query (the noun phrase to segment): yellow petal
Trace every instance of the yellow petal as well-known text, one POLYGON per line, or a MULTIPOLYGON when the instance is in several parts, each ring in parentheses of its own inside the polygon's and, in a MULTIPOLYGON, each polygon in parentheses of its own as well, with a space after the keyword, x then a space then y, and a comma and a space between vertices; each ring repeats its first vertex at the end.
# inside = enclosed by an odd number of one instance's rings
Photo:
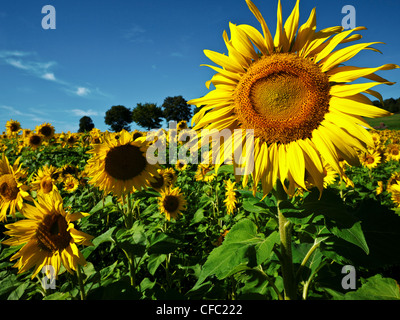
POLYGON ((244 71, 241 65, 239 64, 233 59, 223 54, 209 50, 204 50, 204 54, 211 60, 215 63, 221 66, 229 71, 234 72, 243 73, 244 71))
POLYGON ((330 39, 327 46, 321 51, 316 55, 315 61, 317 62, 324 58, 329 54, 349 35, 353 32, 356 31, 360 30, 364 30, 367 28, 363 27, 357 27, 357 28, 342 32, 330 39))
MULTIPOLYGON (((299 0, 297 0, 294 8, 285 23, 284 28, 288 42, 289 46, 291 45, 295 38, 298 27, 299 21, 299 0)), ((289 48, 287 48, 288 52, 289 48)))
POLYGON ((344 113, 367 117, 372 118, 382 117, 391 115, 391 113, 383 109, 367 104, 359 102, 351 97, 347 98, 332 97, 330 101, 330 107, 340 111, 344 113))
POLYGON ((379 82, 368 82, 370 83, 350 84, 344 84, 342 85, 340 84, 332 86, 330 90, 331 95, 335 97, 345 97, 354 95, 365 91, 377 85, 383 84, 379 82))
POLYGON ((303 50, 303 47, 307 46, 308 42, 311 40, 315 33, 316 27, 316 9, 314 8, 311 12, 309 17, 307 21, 300 27, 297 35, 293 49, 294 52, 298 51, 303 50))
POLYGON ((367 49, 378 51, 377 49, 372 48, 368 47, 373 44, 383 43, 381 42, 372 42, 366 43, 358 44, 346 47, 342 49, 336 51, 330 54, 319 62, 321 66, 321 72, 325 72, 350 59, 356 55, 362 50, 367 49))
POLYGON ((351 82, 361 77, 363 77, 373 81, 382 82, 386 82, 386 84, 395 84, 392 82, 388 82, 387 80, 380 77, 374 74, 375 72, 383 70, 390 70, 395 69, 400 67, 394 64, 386 64, 379 67, 373 68, 363 68, 351 66, 344 66, 335 68, 328 71, 327 74, 331 82, 351 82))
POLYGON ((265 42, 266 49, 267 49, 270 54, 274 51, 274 42, 268 27, 262 15, 256 6, 250 0, 246 0, 246 2, 249 8, 261 25, 263 31, 265 42))

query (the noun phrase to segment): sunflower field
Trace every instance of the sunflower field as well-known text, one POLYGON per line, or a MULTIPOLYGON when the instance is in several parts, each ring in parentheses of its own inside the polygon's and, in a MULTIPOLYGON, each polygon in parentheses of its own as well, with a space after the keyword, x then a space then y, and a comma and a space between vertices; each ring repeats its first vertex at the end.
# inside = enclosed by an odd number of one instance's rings
POLYGON ((339 26, 316 31, 315 8, 304 25, 299 26, 299 0, 284 24, 279 0, 276 35, 272 36, 262 15, 250 0, 245 2, 261 25, 262 33, 250 25, 230 25, 231 39, 223 32, 228 55, 206 50, 205 55, 221 67, 209 66, 217 72, 205 85, 212 91, 187 103, 199 107, 190 124, 182 120, 174 130, 102 132, 98 128, 85 133, 57 133, 52 124, 44 123, 31 130, 23 128, 17 120, 7 121, 0 143, 0 299, 17 300, 242 300, 307 300, 400 299, 400 130, 374 130, 365 119, 391 116, 389 112, 372 104, 367 95, 383 98, 371 88, 381 84, 394 85, 374 72, 400 68, 394 64, 365 68, 342 65, 363 50, 380 51, 371 47, 379 42, 346 45, 361 38, 362 26, 348 31, 339 26), (187 146, 202 130, 209 139, 192 149, 187 146), (232 134, 215 148, 217 140, 210 130, 232 134), (243 146, 246 151, 238 159, 235 152, 243 146), (372 80, 365 83, 351 83, 360 79, 372 80), (163 155, 166 150, 165 158, 173 161, 159 161, 163 155))
MULTIPOLYGON (((116 133, 101 132, 95 129, 89 133, 71 134, 55 134, 51 124, 44 124, 35 132, 7 133, 1 139, 2 154, 0 179, 2 234, 0 261, 0 293, 2 299, 234 299, 283 299, 283 285, 281 270, 277 213, 277 200, 273 194, 264 197, 258 189, 255 193, 251 182, 245 189, 236 183, 232 165, 222 165, 216 173, 212 165, 178 163, 159 167, 159 179, 146 188, 119 195, 101 192, 98 187, 107 187, 106 177, 97 185, 90 184, 92 167, 102 165, 89 162, 95 158, 92 151, 109 139, 109 143, 126 145, 146 136, 146 132, 116 133), (57 266, 53 289, 42 282, 52 278, 42 270, 45 265, 57 266), (38 133, 41 129, 50 131, 48 137, 38 133), (40 145, 33 143, 37 137, 41 139, 40 145), (60 249, 56 256, 52 247, 60 249)), ((295 276, 292 280, 299 299, 400 298, 399 288, 400 230, 400 192, 399 131, 373 131, 375 149, 359 154, 360 166, 350 166, 342 161, 349 180, 341 182, 334 171, 326 166, 325 189, 320 200, 318 189, 297 189, 295 196, 281 203, 279 207, 292 225, 292 253, 295 276), (356 290, 344 290, 341 286, 344 265, 354 266, 357 271, 356 290)))

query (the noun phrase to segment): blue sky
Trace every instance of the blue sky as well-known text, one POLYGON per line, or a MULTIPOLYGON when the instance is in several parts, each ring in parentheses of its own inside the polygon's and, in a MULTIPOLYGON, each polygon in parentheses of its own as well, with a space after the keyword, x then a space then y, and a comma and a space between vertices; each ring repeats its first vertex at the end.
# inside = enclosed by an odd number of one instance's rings
MULTIPOLYGON (((208 92, 204 84, 215 72, 199 64, 210 63, 203 53, 204 49, 227 53, 222 38, 222 32, 229 29, 229 22, 237 24, 251 24, 260 30, 259 24, 247 7, 245 0, 159 0, 139 1, 116 0, 58 1, 17 0, 0 2, 0 132, 5 130, 5 122, 11 119, 20 121, 23 127, 32 129, 45 122, 53 123, 57 132, 77 131, 80 117, 86 115, 92 118, 96 127, 102 130, 109 129, 104 123, 105 112, 113 105, 123 105, 131 109, 138 103, 151 102, 161 106, 167 96, 181 95, 187 100, 199 97, 208 92), (46 5, 52 5, 56 10, 56 29, 43 30, 42 25, 42 8, 46 5)), ((393 63, 400 64, 399 18, 400 0, 334 0, 300 0, 300 23, 304 23, 313 7, 317 7, 317 29, 341 24, 344 15, 341 11, 344 5, 353 5, 356 10, 356 25, 368 27, 367 31, 362 31, 363 42, 382 41, 385 45, 375 45, 383 54, 365 50, 347 64, 363 67, 393 63)), ((267 22, 271 31, 275 31, 277 0, 254 0, 267 22)), ((400 98, 399 83, 392 86, 381 85, 375 88, 386 98, 400 98)), ((400 69, 377 73, 391 81, 400 82, 400 69)), ((282 0, 284 19, 286 19, 295 4, 295 0, 282 0)), ((132 130, 141 128, 132 123, 132 130)))

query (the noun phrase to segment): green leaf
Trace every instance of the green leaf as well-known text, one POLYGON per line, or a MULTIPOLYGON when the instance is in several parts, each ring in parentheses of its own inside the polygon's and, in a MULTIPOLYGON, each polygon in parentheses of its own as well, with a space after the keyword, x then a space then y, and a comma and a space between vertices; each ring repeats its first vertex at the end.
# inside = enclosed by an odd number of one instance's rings
POLYGON ((123 228, 118 230, 115 235, 115 239, 118 246, 126 252, 131 253, 135 255, 143 255, 146 249, 148 243, 143 225, 140 224, 137 220, 133 225, 131 229, 127 229, 123 228))
POLYGON ((337 226, 327 226, 329 230, 330 231, 336 236, 346 241, 356 245, 362 249, 367 254, 369 254, 369 249, 365 239, 365 237, 361 227, 361 222, 357 222, 350 228, 340 228, 337 226))
POLYGON ((112 236, 113 233, 116 228, 115 226, 114 226, 99 236, 92 240, 92 242, 94 246, 90 246, 83 249, 82 252, 82 253, 86 259, 87 259, 92 252, 101 244, 105 242, 110 242, 114 244, 116 242, 115 241, 112 236))
POLYGON ((358 289, 355 291, 348 292, 342 296, 343 299, 348 300, 400 300, 400 289, 397 283, 394 279, 388 278, 384 278, 379 274, 372 277, 368 278, 366 282, 358 289))
POLYGON ((147 268, 150 274, 153 275, 154 275, 159 266, 166 260, 167 256, 166 254, 153 254, 149 256, 148 261, 147 268))
POLYGON ((110 195, 105 198, 101 200, 90 210, 89 214, 92 214, 104 209, 104 208, 116 205, 113 202, 113 197, 110 195))
POLYGON ((267 239, 262 235, 258 235, 256 226, 250 219, 243 219, 234 225, 226 237, 222 245, 214 249, 209 255, 207 260, 203 266, 197 282, 192 290, 196 290, 207 277, 214 275, 219 279, 223 279, 232 274, 232 269, 237 272, 246 268, 255 266, 264 261, 270 255, 274 245, 279 239, 276 232, 272 233, 267 239))
POLYGON ((148 253, 151 254, 167 254, 175 251, 179 246, 180 242, 178 239, 171 237, 171 236, 164 233, 159 233, 157 234, 152 234, 149 240, 150 245, 148 249, 148 253))

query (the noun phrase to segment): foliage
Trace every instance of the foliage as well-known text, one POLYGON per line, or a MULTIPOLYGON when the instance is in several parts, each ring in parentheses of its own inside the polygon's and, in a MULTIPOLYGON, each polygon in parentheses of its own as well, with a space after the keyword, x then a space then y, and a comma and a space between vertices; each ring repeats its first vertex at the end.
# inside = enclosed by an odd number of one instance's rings
POLYGON ((162 109, 153 103, 138 103, 136 107, 132 111, 132 120, 141 127, 146 128, 148 131, 152 129, 157 129, 161 127, 163 114, 162 109))
POLYGON ((166 122, 174 121, 178 122, 182 120, 189 121, 192 115, 191 106, 187 104, 187 101, 181 96, 176 96, 170 97, 165 98, 162 105, 164 118, 168 121, 166 122))
POLYGON ((115 105, 117 106, 113 106, 106 112, 105 117, 105 124, 109 125, 112 131, 117 132, 124 130, 122 129, 129 130, 130 130, 130 125, 128 124, 132 123, 132 114, 131 110, 121 105, 115 105))
POLYGON ((90 132, 95 126, 92 119, 91 118, 87 116, 83 116, 80 120, 79 123, 79 127, 78 131, 79 133, 86 132, 90 132))

